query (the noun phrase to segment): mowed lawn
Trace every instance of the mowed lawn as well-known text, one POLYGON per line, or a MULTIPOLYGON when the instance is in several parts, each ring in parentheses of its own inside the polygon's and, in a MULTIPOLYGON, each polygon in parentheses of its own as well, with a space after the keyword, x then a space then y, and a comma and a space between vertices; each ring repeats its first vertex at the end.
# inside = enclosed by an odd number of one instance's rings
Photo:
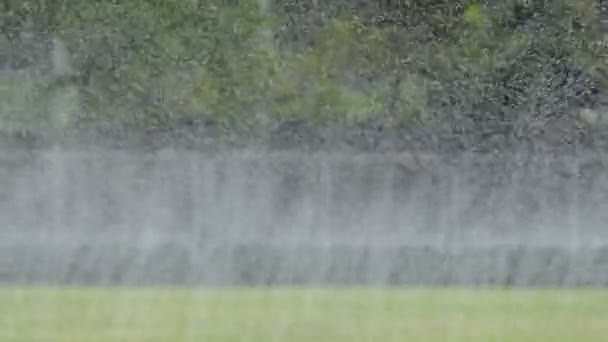
POLYGON ((608 341, 608 291, 596 290, 474 290, 452 289, 213 289, 32 288, 1 288, 0 293, 0 341, 246 341, 255 342, 286 341, 290 342, 309 341, 329 342, 352 341, 608 341))

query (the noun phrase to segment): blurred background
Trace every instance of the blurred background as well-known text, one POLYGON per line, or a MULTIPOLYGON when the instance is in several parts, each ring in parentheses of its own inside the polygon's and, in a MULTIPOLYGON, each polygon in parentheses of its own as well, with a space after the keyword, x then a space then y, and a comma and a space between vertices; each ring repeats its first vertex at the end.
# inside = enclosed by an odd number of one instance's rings
POLYGON ((215 143, 317 149, 329 147, 361 151, 391 151, 418 148, 434 152, 526 150, 572 152, 578 148, 604 149, 606 73, 605 1, 594 0, 522 1, 343 1, 255 0, 227 1, 138 0, 129 2, 3 0, 1 12, 0 59, 0 131, 5 139, 45 145, 52 141, 95 139, 154 148, 165 146, 200 147, 215 143))
POLYGON ((608 285, 608 246, 606 242, 606 156, 608 64, 605 36, 608 13, 602 0, 520 1, 387 1, 211 0, 53 1, 3 0, 0 12, 0 282, 13 283, 145 284, 149 283, 266 284, 338 283, 345 284, 608 285))

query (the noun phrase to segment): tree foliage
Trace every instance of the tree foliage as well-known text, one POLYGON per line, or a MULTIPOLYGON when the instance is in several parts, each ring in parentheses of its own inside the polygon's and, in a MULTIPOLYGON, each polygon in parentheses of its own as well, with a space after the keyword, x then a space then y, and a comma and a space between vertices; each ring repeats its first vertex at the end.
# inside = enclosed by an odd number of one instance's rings
MULTIPOLYGON (((608 71, 600 2, 595 0, 423 1, 328 1, 276 0, 268 13, 260 10, 258 0, 188 0, 79 1, 73 0, 3 0, 1 18, 1 44, 15 53, 0 57, 3 65, 16 66, 17 48, 26 33, 42 36, 41 41, 57 38, 67 45, 75 72, 70 82, 78 90, 80 111, 71 114, 70 125, 77 126, 102 124, 129 130, 175 130, 196 126, 213 127, 220 136, 249 141, 262 141, 287 122, 302 122, 311 127, 373 127, 432 141, 449 136, 465 149, 506 147, 525 141, 552 141, 552 131, 574 137, 579 131, 577 107, 601 111, 602 96, 608 85, 608 71)), ((3 83, 26 89, 41 88, 25 81, 20 85, 3 76, 3 83)), ((30 109, 20 120, 41 123, 36 111, 30 109)), ((13 121, 3 112, 3 125, 13 121)), ((9 91, 0 94, 8 100, 9 91)))

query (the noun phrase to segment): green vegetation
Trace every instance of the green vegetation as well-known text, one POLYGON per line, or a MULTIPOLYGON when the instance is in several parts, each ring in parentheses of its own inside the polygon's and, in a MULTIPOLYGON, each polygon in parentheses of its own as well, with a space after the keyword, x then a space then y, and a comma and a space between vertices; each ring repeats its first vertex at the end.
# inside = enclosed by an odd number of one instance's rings
POLYGON ((332 341, 519 341, 604 341, 608 331, 608 293, 598 290, 473 290, 443 289, 428 290, 314 289, 198 289, 93 289, 5 288, 0 291, 0 340, 5 341, 220 341, 332 341))
POLYGON ((602 13, 597 0, 520 1, 436 1, 378 2, 272 0, 269 11, 261 10, 262 0, 225 1, 137 0, 127 2, 62 0, 58 1, 5 0, 0 7, 0 45, 13 52, 0 59, 0 63, 11 64, 29 53, 24 33, 40 32, 65 42, 75 74, 58 88, 38 82, 56 84, 52 77, 14 81, 13 76, 0 76, 0 130, 42 130, 52 120, 60 130, 89 126, 138 131, 178 131, 196 126, 212 127, 216 135, 246 141, 263 141, 284 123, 299 122, 313 128, 379 126, 405 133, 421 125, 434 135, 466 135, 470 144, 480 145, 498 136, 502 146, 516 139, 539 139, 557 121, 566 121, 572 130, 579 130, 577 109, 585 107, 602 112, 601 95, 608 90, 608 45, 603 42, 602 13), (60 93, 67 86, 77 90, 79 97, 70 96, 69 117, 56 121, 48 109, 49 95, 60 93), (16 92, 33 100, 13 99, 16 92))

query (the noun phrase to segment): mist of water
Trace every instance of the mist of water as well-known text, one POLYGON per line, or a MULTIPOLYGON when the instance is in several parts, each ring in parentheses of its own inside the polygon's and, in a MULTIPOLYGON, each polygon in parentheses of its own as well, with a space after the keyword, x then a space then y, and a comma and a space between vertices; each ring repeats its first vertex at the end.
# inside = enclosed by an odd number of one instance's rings
POLYGON ((107 284, 197 284, 220 285, 327 284, 392 284, 608 285, 608 236, 602 222, 606 222, 606 176, 594 169, 605 160, 595 155, 588 158, 513 155, 509 156, 469 155, 451 159, 434 155, 240 152, 206 153, 183 150, 167 150, 151 153, 96 149, 55 149, 31 151, 6 149, 0 152, 0 226, 0 283, 107 284))

